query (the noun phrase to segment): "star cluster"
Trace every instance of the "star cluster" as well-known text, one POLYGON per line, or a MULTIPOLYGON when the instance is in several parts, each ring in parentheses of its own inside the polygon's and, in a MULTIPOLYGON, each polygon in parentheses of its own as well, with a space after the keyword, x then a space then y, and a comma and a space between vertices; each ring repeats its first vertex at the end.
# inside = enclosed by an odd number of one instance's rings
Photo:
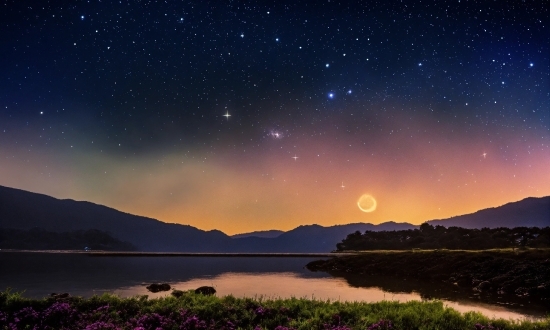
POLYGON ((436 1, 418 2, 384 1, 228 1, 211 3, 202 1, 7 1, 0 12, 1 23, 0 126, 0 184, 66 198, 84 199, 170 222, 188 223, 203 229, 217 228, 229 233, 266 229, 289 229, 305 223, 335 224, 361 221, 378 222, 391 220, 416 222, 469 212, 527 197, 550 195, 550 135, 548 9, 543 2, 436 1), (353 205, 364 192, 377 197, 378 211, 365 215, 353 205))

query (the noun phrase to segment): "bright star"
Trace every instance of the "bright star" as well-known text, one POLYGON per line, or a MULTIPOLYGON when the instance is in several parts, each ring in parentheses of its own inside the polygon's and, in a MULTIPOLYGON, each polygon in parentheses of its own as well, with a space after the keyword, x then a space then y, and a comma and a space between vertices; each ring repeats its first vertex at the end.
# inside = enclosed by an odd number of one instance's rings
POLYGON ((84 20, 85 18, 84 14, 83 16, 82 14, 80 17, 81 20, 84 20))
POLYGON ((240 37, 243 38, 244 38, 244 34, 241 34, 240 37))
POLYGON ((332 92, 328 94, 328 97, 331 99, 335 98, 334 97, 334 92, 333 94, 332 92))
POLYGON ((422 63, 418 63, 418 66, 421 67, 422 65, 422 63))
POLYGON ((348 96, 350 94, 352 94, 352 90, 351 89, 347 91, 348 96))
POLYGON ((280 132, 276 131, 270 131, 269 136, 273 138, 274 139, 281 139, 285 136, 280 132))
POLYGON ((278 42, 279 40, 279 38, 276 38, 275 41, 278 42))
POLYGON ((342 181, 341 188, 344 189, 345 187, 343 183, 342 181))
POLYGON ((292 158, 296 161, 299 157, 298 157, 295 155, 294 157, 290 157, 292 158))
POLYGON ((324 67, 329 68, 330 64, 328 63, 324 65, 326 66, 324 67))
POLYGON ((227 112, 225 112, 227 113, 222 116, 226 117, 227 121, 231 115, 227 112))
POLYGON ((43 112, 43 111, 41 111, 40 113, 42 116, 43 112))
POLYGON ((482 155, 484 159, 485 157, 486 159, 487 154, 485 151, 482 155))
POLYGON ((534 63, 530 63, 529 66, 529 67, 533 67, 534 65, 534 63))

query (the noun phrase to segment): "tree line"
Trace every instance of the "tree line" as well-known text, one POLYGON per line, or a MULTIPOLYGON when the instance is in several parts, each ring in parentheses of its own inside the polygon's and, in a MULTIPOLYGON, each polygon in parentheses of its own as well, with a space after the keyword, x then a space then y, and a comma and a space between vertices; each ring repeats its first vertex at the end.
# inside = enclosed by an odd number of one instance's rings
POLYGON ((531 247, 535 248, 550 247, 550 227, 540 228, 536 227, 496 228, 469 229, 458 227, 433 226, 425 222, 418 229, 394 231, 367 231, 363 234, 358 231, 347 236, 342 242, 337 244, 337 251, 384 250, 433 249, 458 249, 471 250, 505 248, 514 248, 531 247))

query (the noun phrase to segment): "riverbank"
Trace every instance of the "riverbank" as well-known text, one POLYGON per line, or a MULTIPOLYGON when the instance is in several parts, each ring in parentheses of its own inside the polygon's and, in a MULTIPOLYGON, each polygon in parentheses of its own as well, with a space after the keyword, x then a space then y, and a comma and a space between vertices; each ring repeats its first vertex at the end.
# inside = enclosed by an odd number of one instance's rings
POLYGON ((4 292, 0 294, 0 329, 48 328, 111 329, 250 329, 258 330, 263 329, 325 329, 338 330, 361 329, 499 329, 550 329, 550 319, 534 321, 530 320, 516 321, 488 318, 473 312, 462 314, 450 308, 445 307, 442 302, 412 302, 402 303, 385 301, 377 303, 326 302, 306 299, 281 299, 271 300, 244 298, 207 296, 187 291, 177 298, 171 296, 158 299, 149 299, 145 296, 124 299, 111 295, 96 296, 88 299, 63 295, 37 300, 23 298, 18 294, 4 292))
POLYGON ((477 295, 494 295, 503 297, 512 296, 523 299, 524 302, 538 301, 550 307, 550 249, 529 249, 521 251, 505 250, 471 251, 437 250, 429 251, 408 251, 392 252, 388 251, 363 253, 359 255, 345 256, 328 260, 315 261, 308 264, 307 268, 313 271, 320 271, 346 273, 366 276, 387 276, 402 280, 411 279, 443 283, 460 290, 469 291, 477 295))

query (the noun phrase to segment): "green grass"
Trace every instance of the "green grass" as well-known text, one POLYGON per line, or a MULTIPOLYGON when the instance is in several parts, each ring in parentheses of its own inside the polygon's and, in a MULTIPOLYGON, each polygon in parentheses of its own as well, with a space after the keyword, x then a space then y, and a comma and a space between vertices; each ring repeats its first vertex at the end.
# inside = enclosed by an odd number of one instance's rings
POLYGON ((188 292, 179 298, 172 297, 149 299, 145 296, 126 298, 106 294, 89 298, 72 297, 61 302, 51 298, 39 299, 27 299, 17 293, 5 292, 0 293, 0 329, 10 329, 10 322, 13 326, 17 317, 17 329, 33 328, 36 324, 40 328, 50 327, 56 329, 80 329, 88 326, 92 329, 141 329, 155 329, 160 325, 164 329, 277 329, 354 329, 386 329, 390 321, 393 329, 484 329, 550 329, 550 317, 542 320, 515 320, 490 319, 479 313, 471 312, 463 314, 444 306, 441 301, 400 303, 387 301, 375 303, 345 302, 333 302, 293 298, 289 299, 237 298, 230 296, 221 297, 200 295, 188 292), (195 323, 202 319, 203 323, 195 323))

